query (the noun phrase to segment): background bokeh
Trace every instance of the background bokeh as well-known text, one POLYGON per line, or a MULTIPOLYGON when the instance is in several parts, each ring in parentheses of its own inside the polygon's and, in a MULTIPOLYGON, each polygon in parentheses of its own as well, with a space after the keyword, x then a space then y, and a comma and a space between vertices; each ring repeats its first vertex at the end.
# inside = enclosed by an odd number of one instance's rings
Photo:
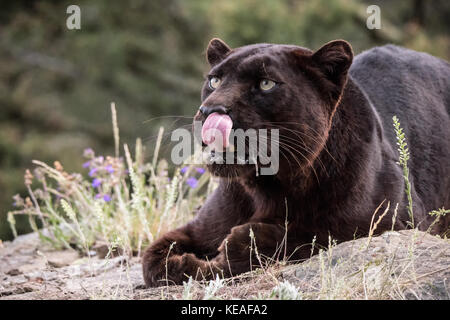
MULTIPOLYGON (((31 167, 31 159, 37 159, 52 163, 56 160, 60 161, 68 171, 82 171, 82 149, 90 147, 104 154, 112 154, 114 149, 110 117, 110 102, 115 101, 118 112, 121 140, 133 146, 136 137, 141 137, 150 150, 160 124, 171 130, 191 120, 181 118, 181 123, 168 116, 192 116, 200 102, 200 90, 207 67, 204 56, 205 47, 211 37, 221 37, 232 47, 259 42, 289 43, 316 49, 325 42, 339 38, 350 40, 356 54, 377 44, 394 43, 450 60, 450 0, 359 1, 355 0, 292 0, 276 1, 266 0, 188 1, 184 0, 74 1, 48 1, 16 0, 0 2, 0 239, 9 240, 12 235, 6 220, 6 212, 12 209, 12 196, 17 193, 25 194, 23 175, 25 168, 31 167), (66 7, 75 3, 81 7, 81 30, 67 30, 66 25, 66 7), (381 7, 381 30, 366 29, 366 7, 375 3, 381 7)), ((27 220, 18 220, 18 232, 27 232, 27 220)))

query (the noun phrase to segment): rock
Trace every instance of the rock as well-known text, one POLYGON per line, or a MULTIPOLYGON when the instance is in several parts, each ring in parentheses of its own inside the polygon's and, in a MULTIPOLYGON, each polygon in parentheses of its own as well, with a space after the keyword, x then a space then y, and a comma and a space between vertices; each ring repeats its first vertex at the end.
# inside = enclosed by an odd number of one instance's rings
MULTIPOLYGON (((289 265, 278 264, 263 271, 259 270, 239 276, 226 284, 220 291, 220 299, 232 299, 273 298, 273 289, 281 282, 287 281, 299 289, 302 299, 450 299, 450 241, 414 230, 395 232, 388 232, 370 239, 364 238, 335 245, 303 262, 289 265)), ((40 246, 37 235, 19 236, 15 241, 3 243, 4 247, 0 249, 0 299, 178 299, 184 297, 184 286, 175 286, 145 289, 142 274, 142 266, 139 258, 120 256, 107 259, 99 259, 100 253, 95 256, 81 257, 73 250, 57 251, 40 246)), ((203 299, 207 283, 194 282, 189 297, 196 299, 203 299)))
POLYGON ((97 256, 101 259, 104 259, 107 255, 109 251, 109 248, 107 244, 103 242, 99 242, 101 243, 97 243, 92 247, 92 251, 94 251, 97 256))
POLYGON ((19 266, 18 269, 19 273, 22 274, 26 274, 33 271, 40 270, 44 270, 46 267, 46 260, 42 257, 36 257, 28 262, 30 262, 31 263, 26 263, 19 266))
POLYGON ((22 272, 17 269, 13 268, 6 272, 7 275, 14 276, 20 275, 22 272))
POLYGON ((282 273, 283 278, 295 284, 303 291, 326 298, 359 298, 368 297, 380 299, 450 299, 450 241, 415 230, 387 232, 380 236, 369 239, 364 238, 342 243, 309 259, 303 263, 287 267, 282 273))
POLYGON ((79 254, 75 251, 71 251, 67 250, 68 251, 62 251, 48 252, 44 255, 49 265, 56 268, 60 268, 71 264, 79 258, 79 254))
POLYGON ((103 259, 109 254, 110 257, 116 257, 120 256, 124 254, 122 248, 110 248, 107 243, 103 242, 98 242, 92 247, 93 251, 95 251, 97 256, 101 259, 103 259), (108 251, 111 249, 111 252, 108 251))

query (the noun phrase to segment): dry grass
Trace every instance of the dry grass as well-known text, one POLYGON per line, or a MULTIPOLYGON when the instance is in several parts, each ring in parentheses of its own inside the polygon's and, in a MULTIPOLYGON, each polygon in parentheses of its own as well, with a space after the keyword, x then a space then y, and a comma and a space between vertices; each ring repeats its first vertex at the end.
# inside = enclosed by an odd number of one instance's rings
MULTIPOLYGON (((115 106, 111 105, 116 156, 96 156, 93 150, 84 151, 90 176, 66 172, 58 161, 52 167, 40 161, 32 161, 37 166, 33 173, 27 170, 24 179, 29 193, 27 197, 15 196, 16 210, 9 212, 9 221, 14 231, 14 216, 20 214, 27 215, 34 230, 38 232, 42 241, 56 248, 77 249, 88 257, 88 263, 93 271, 96 267, 89 259, 93 245, 100 242, 108 244, 108 253, 104 264, 115 263, 113 253, 128 257, 120 267, 123 272, 119 282, 112 286, 107 282, 88 290, 89 297, 95 299, 123 299, 152 297, 166 299, 398 299, 415 298, 422 299, 433 297, 433 292, 449 299, 446 278, 450 273, 449 239, 440 239, 415 229, 399 232, 389 232, 377 237, 372 237, 378 225, 390 209, 390 202, 382 214, 375 218, 382 204, 374 212, 368 237, 337 245, 330 237, 328 248, 321 249, 317 255, 300 264, 289 264, 282 245, 273 258, 264 257, 259 254, 254 235, 250 233, 250 248, 256 254, 258 269, 227 279, 220 278, 207 282, 189 280, 182 286, 174 287, 170 286, 144 291, 136 289, 131 278, 136 276, 136 260, 133 265, 128 263, 132 256, 140 256, 142 249, 163 233, 185 223, 207 195, 217 185, 207 174, 195 167, 176 168, 170 177, 167 161, 157 158, 163 130, 159 130, 159 136, 151 162, 144 162, 145 150, 138 138, 133 158, 128 146, 124 145, 125 160, 119 153, 119 134, 115 106), (194 187, 187 184, 188 178, 195 178, 198 185, 194 187), (207 192, 202 195, 198 193, 204 185, 207 192), (37 221, 45 228, 45 232, 38 228, 37 221), (436 276, 443 278, 442 282, 436 281, 436 276), (281 262, 274 257, 282 256, 281 262)), ((395 124, 405 181, 408 182, 407 160, 409 156, 405 139, 397 119, 395 124)), ((432 212, 437 222, 450 211, 443 208, 432 212)), ((394 225, 398 207, 396 203, 392 224, 394 225)), ((94 273, 109 269, 104 266, 94 273)))

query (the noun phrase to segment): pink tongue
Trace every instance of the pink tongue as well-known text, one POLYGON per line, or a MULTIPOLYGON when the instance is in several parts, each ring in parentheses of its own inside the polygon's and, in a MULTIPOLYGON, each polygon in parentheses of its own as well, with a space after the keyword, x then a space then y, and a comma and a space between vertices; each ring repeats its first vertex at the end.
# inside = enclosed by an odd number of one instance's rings
POLYGON ((211 146, 213 150, 223 151, 229 144, 229 137, 233 123, 230 117, 227 115, 216 113, 211 113, 207 118, 204 123, 202 127, 202 139, 204 143, 211 146))

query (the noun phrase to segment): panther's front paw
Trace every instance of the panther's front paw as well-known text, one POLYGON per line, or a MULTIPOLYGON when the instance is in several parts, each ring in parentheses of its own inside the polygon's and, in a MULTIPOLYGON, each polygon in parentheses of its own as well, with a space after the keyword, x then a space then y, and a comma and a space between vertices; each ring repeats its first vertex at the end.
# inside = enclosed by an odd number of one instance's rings
POLYGON ((168 285, 179 285, 186 281, 191 277, 195 280, 209 280, 214 277, 215 271, 220 274, 220 270, 215 264, 199 259, 193 253, 185 253, 181 255, 173 255, 162 259, 151 255, 144 255, 143 260, 144 279, 147 287, 154 287, 168 285))
POLYGON ((282 244, 285 233, 284 229, 276 225, 263 223, 248 223, 242 225, 236 226, 232 228, 230 233, 220 246, 219 251, 224 252, 234 274, 245 272, 259 265, 261 258, 269 258, 273 257, 282 244), (253 266, 256 262, 258 264, 253 266))

